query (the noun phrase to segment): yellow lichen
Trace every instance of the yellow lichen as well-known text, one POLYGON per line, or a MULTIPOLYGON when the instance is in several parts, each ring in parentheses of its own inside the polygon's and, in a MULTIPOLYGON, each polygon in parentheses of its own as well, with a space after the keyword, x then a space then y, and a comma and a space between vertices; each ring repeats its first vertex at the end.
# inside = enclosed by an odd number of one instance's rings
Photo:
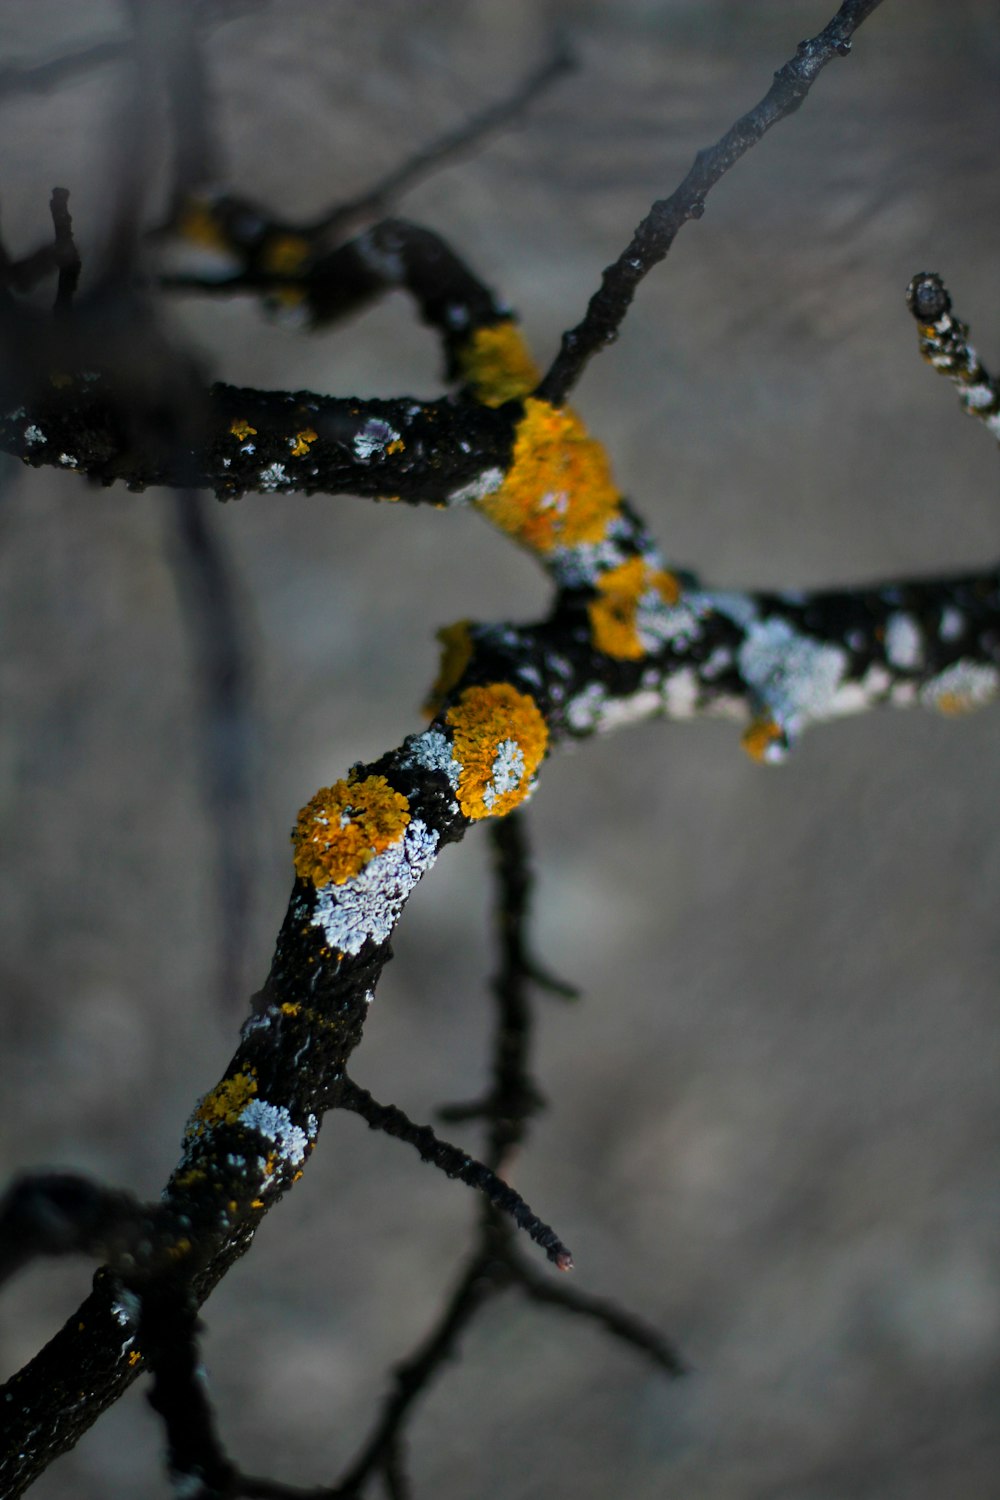
POLYGON ((174 1178, 173 1187, 182 1189, 196 1185, 205 1180, 207 1175, 204 1169, 198 1168, 193 1168, 174 1178))
POLYGON ((290 1016, 296 1016, 301 1013, 302 1008, 301 1004, 297 1002, 283 1002, 280 1008, 283 1014, 290 1016))
POLYGON ((291 446, 291 453, 293 457, 301 457, 308 454, 310 445, 318 439, 318 433, 310 427, 296 433, 294 439, 288 439, 291 446))
POLYGON ((352 777, 320 790, 300 812, 293 834, 295 868, 298 875, 320 888, 331 882, 339 885, 356 876, 375 856, 388 848, 400 838, 410 820, 409 804, 405 796, 393 789, 382 775, 359 780, 352 777))
POLYGON ((509 319, 489 327, 477 328, 458 352, 458 363, 461 374, 478 401, 495 408, 510 400, 526 396, 537 387, 541 377, 518 327, 509 319))
POLYGON ((959 716, 975 712, 982 704, 970 693, 964 693, 952 690, 941 692, 934 700, 934 706, 938 711, 947 716, 959 716))
POLYGON ((242 442, 252 435, 256 435, 257 429, 241 418, 242 419, 234 419, 229 428, 230 434, 242 442))
POLYGON ((142 1356, 138 1349, 132 1349, 127 1356, 129 1366, 133 1368, 139 1363, 141 1362, 142 1356))
POLYGON ((534 700, 505 682, 467 688, 445 717, 453 732, 453 755, 461 766, 456 794, 462 813, 473 819, 506 814, 530 793, 533 777, 544 756, 549 735, 545 721, 534 700))
POLYGON ((780 727, 774 720, 763 718, 754 720, 744 732, 741 738, 742 747, 755 762, 762 765, 767 760, 770 747, 784 737, 780 727))
POLYGON ((620 504, 603 447, 590 436, 575 413, 529 397, 517 430, 511 465, 499 489, 476 503, 489 520, 530 550, 545 554, 557 547, 601 541, 620 504))
POLYGON ((189 1255, 192 1249, 192 1243, 189 1238, 183 1237, 176 1241, 174 1245, 168 1247, 165 1253, 167 1261, 176 1261, 184 1258, 189 1255))
POLYGON ((203 1097, 194 1113, 193 1119, 209 1127, 219 1124, 235 1124, 247 1103, 257 1092, 256 1071, 252 1068, 223 1080, 210 1092, 203 1097))
POLYGON ((396 438, 389 443, 385 449, 386 456, 405 451, 405 442, 400 438, 396 438))
POLYGON ((436 631, 436 638, 443 646, 437 675, 423 709, 432 718, 439 710, 445 698, 461 679, 471 659, 473 648, 469 620, 461 620, 436 631))
POLYGON ((302 236, 287 234, 275 234, 266 241, 260 256, 260 268, 263 272, 275 275, 294 275, 300 272, 310 256, 311 250, 309 241, 302 236))
POLYGON ((651 567, 643 558, 636 556, 597 578, 598 596, 587 605, 593 641, 598 650, 609 656, 619 659, 637 660, 645 654, 637 626, 639 604, 646 594, 654 590, 666 604, 675 604, 680 596, 680 586, 673 574, 651 567))
POLYGON ((209 204, 202 200, 195 198, 188 201, 178 219, 176 227, 179 234, 200 247, 214 251, 231 253, 231 248, 218 219, 209 204))

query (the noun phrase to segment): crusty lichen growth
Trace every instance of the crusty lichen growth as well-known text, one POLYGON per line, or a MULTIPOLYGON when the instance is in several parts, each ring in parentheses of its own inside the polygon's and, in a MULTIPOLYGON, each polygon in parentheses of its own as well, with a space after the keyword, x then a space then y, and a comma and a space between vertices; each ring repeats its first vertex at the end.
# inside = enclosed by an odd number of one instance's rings
POLYGON ((597 596, 588 606, 593 643, 600 652, 617 659, 638 660, 647 652, 638 630, 639 605, 646 595, 650 595, 653 603, 676 604, 680 596, 680 584, 671 573, 651 567, 642 557, 636 556, 601 575, 596 580, 597 596))
POLYGON ((223 1124, 236 1124, 244 1107, 256 1095, 258 1086, 255 1071, 251 1068, 223 1080, 211 1091, 202 1098, 193 1115, 191 1125, 195 1133, 200 1133, 203 1128, 223 1124))
POLYGON ((461 811, 471 819, 506 815, 532 792, 534 775, 545 754, 548 740, 547 724, 533 698, 504 682, 467 688, 444 718, 453 733, 452 754, 461 767, 456 792, 461 811))
POLYGON ((478 501, 478 508, 493 524, 529 549, 545 555, 557 548, 601 541, 621 503, 603 447, 590 436, 575 413, 529 397, 517 430, 511 465, 499 489, 478 501))
POLYGON ((321 888, 331 883, 341 885, 354 877, 378 854, 383 852, 401 838, 410 820, 408 799, 390 786, 384 775, 357 779, 352 776, 320 790, 300 812, 292 837, 295 848, 294 862, 297 875, 321 888))
POLYGON ((497 407, 508 401, 526 396, 537 387, 541 377, 519 328, 509 319, 494 325, 475 329, 466 344, 458 351, 459 370, 477 400, 491 407, 497 407))
POLYGON ((450 625, 442 627, 436 632, 436 639, 443 645, 437 674, 425 704, 425 712, 431 717, 437 714, 446 697, 461 679, 471 659, 473 650, 470 621, 460 620, 450 625))
POLYGON ((771 760, 780 758, 781 747, 784 736, 780 726, 775 720, 759 718, 753 721, 744 732, 741 738, 742 747, 753 761, 759 764, 764 764, 771 760))

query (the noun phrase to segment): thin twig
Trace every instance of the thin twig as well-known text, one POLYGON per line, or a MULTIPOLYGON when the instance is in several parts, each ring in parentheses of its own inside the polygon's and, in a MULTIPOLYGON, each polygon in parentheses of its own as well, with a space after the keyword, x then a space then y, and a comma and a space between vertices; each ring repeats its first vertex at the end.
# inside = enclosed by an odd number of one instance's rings
POLYGON ((815 38, 800 43, 796 56, 776 72, 771 89, 755 107, 739 118, 714 146, 699 151, 687 176, 668 199, 656 201, 617 260, 603 272, 601 285, 591 299, 584 320, 563 335, 559 353, 537 389, 538 397, 561 407, 592 356, 615 340, 641 279, 666 256, 676 236, 686 222, 703 216, 705 198, 712 187, 771 127, 800 108, 818 74, 834 57, 848 54, 853 34, 882 0, 845 0, 834 18, 815 38))
POLYGON ((573 70, 576 62, 565 40, 559 37, 549 57, 506 96, 481 110, 416 152, 356 198, 337 204, 299 231, 308 237, 351 232, 362 223, 383 216, 387 208, 421 180, 482 143, 485 138, 513 122, 559 78, 573 70))
POLYGON ((360 1115, 370 1127, 410 1144, 419 1152, 421 1159, 434 1165, 449 1177, 458 1179, 482 1193, 489 1204, 509 1219, 545 1251, 549 1260, 561 1270, 572 1268, 572 1255, 552 1229, 535 1215, 517 1192, 500 1179, 495 1172, 460 1149, 439 1139, 429 1126, 416 1126, 399 1107, 377 1103, 368 1091, 345 1077, 338 1084, 337 1104, 360 1115))

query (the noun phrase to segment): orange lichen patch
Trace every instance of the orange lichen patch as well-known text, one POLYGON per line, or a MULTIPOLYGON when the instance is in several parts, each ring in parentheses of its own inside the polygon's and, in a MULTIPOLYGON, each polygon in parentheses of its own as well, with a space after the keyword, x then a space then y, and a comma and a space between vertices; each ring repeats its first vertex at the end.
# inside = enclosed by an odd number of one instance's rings
POLYGON ((294 1002, 283 1002, 280 1008, 283 1014, 293 1016, 300 1014, 302 1007, 300 1003, 294 1002))
POLYGON ((132 1349, 127 1356, 129 1366, 133 1368, 139 1363, 141 1362, 142 1356, 140 1352, 136 1349, 132 1349))
POLYGON ((223 1080, 209 1093, 204 1096, 194 1113, 193 1120, 201 1122, 198 1132, 205 1126, 236 1123, 244 1107, 257 1092, 256 1071, 252 1068, 223 1080))
POLYGON ((392 788, 383 775, 359 779, 338 780, 332 787, 322 788, 300 812, 292 837, 295 847, 294 862, 297 875, 321 888, 331 882, 340 885, 358 874, 376 854, 383 852, 399 839, 410 821, 408 798, 392 788))
POLYGON ((473 650, 470 626, 471 621, 461 620, 436 631, 436 638, 443 646, 437 675, 424 706, 425 711, 431 718, 438 712, 445 698, 461 679, 471 659, 473 650))
POLYGON ((762 765, 767 760, 770 747, 776 742, 782 740, 783 733, 780 727, 775 721, 768 719, 755 719, 744 732, 741 738, 742 747, 755 762, 762 765))
POLYGON ((938 711, 947 716, 961 716, 974 712, 981 706, 981 702, 976 700, 973 695, 954 691, 946 691, 939 694, 934 701, 934 706, 938 711))
POLYGON ((263 272, 276 275, 294 275, 300 272, 311 254, 310 242, 301 236, 288 234, 278 234, 268 239, 263 247, 260 258, 260 268, 263 272))
POLYGON ((638 555, 597 578, 598 595, 588 606, 593 641, 598 650, 611 657, 632 660, 640 659, 645 653, 637 628, 639 603, 650 591, 655 591, 666 605, 676 604, 680 596, 680 586, 673 574, 651 567, 638 555))
POLYGON ((244 419, 236 419, 230 424, 229 433, 242 442, 252 435, 256 435, 257 429, 251 425, 244 419))
POLYGON ((541 377, 519 328, 509 319, 495 325, 474 330, 468 342, 458 351, 458 364, 462 376, 479 402, 494 407, 527 395, 537 387, 541 377))
POLYGON ((463 814, 474 819, 505 814, 528 796, 534 775, 544 756, 548 739, 547 725, 534 700, 505 682, 467 688, 445 717, 453 732, 453 755, 461 766, 456 795, 463 814))
POLYGON ((301 457, 307 455, 311 444, 317 440, 318 436, 317 432, 311 428, 307 428, 295 434, 294 439, 289 439, 291 446, 291 453, 293 457, 301 457))
POLYGON ((498 490, 476 502, 478 509, 503 531, 533 551, 545 554, 557 547, 601 541, 621 501, 612 479, 607 457, 600 443, 591 438, 575 413, 529 397, 517 431, 511 466, 498 490))
POLYGON ((405 442, 400 438, 396 438, 387 445, 384 451, 386 455, 392 455, 401 452, 405 450, 405 442))
POLYGON ((215 251, 230 252, 231 248, 216 216, 209 205, 202 200, 192 199, 187 204, 179 216, 176 226, 177 232, 182 236, 198 246, 215 251))
POLYGON ((250 1207, 255 1210, 263 1210, 264 1206, 263 1200, 259 1198, 251 1199, 250 1207))

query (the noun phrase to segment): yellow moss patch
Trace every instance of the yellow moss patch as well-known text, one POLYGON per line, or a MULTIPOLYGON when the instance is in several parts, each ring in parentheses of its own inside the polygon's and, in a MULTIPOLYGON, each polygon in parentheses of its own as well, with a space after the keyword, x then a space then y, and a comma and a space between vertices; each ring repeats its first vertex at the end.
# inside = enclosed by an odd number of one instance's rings
POLYGON ((534 774, 544 757, 548 738, 547 724, 533 699, 506 682, 468 688, 446 715, 446 722, 453 730, 453 756, 462 764, 456 794, 463 813, 472 819, 503 815, 519 804, 528 795, 534 774))
POLYGON ((301 271, 311 252, 309 241, 299 235, 279 234, 268 239, 263 248, 260 259, 260 269, 266 273, 277 275, 295 275, 301 271))
POLYGON ((511 466, 499 490, 477 502, 478 507, 496 526, 533 551, 546 554, 556 547, 601 541, 620 503, 603 447, 588 435, 580 419, 570 410, 559 409, 539 400, 527 399, 524 416, 518 426, 511 466))
POLYGON ((445 698, 461 679, 472 657, 472 642, 470 621, 462 620, 438 629, 435 637, 443 646, 439 664, 438 672, 424 707, 426 713, 432 717, 438 712, 445 698))
POLYGON ((507 320, 492 326, 476 329, 467 344, 458 352, 458 364, 465 382, 470 385, 477 400, 491 407, 528 395, 539 383, 541 376, 519 329, 512 321, 507 320))
POLYGON ((651 567, 640 557, 634 557, 599 577, 597 581, 598 595, 588 606, 593 641, 598 650, 613 658, 635 660, 646 654, 637 630, 638 609, 641 599, 654 589, 666 604, 675 604, 680 596, 680 585, 672 574, 651 567))
POLYGON ((339 885, 356 876, 372 859, 399 839, 411 819, 407 798, 392 788, 382 775, 360 780, 340 780, 330 787, 321 789, 301 811, 293 835, 295 869, 298 875, 320 888, 331 882, 339 885))
POLYGON ((232 435, 242 442, 252 435, 256 435, 257 429, 251 425, 244 419, 236 419, 231 423, 229 431, 232 435))
POLYGON ((742 747, 753 760, 759 764, 765 763, 770 746, 782 738, 782 730, 775 721, 768 719, 757 719, 745 730, 741 738, 742 747))
POLYGON ((194 1119, 209 1127, 220 1123, 235 1124, 245 1106, 257 1092, 256 1070, 250 1069, 223 1080, 213 1090, 204 1096, 194 1113, 194 1119))
POLYGON ((310 445, 317 440, 318 436, 317 432, 309 427, 295 434, 294 439, 290 439, 292 457, 301 457, 308 454, 310 445))

